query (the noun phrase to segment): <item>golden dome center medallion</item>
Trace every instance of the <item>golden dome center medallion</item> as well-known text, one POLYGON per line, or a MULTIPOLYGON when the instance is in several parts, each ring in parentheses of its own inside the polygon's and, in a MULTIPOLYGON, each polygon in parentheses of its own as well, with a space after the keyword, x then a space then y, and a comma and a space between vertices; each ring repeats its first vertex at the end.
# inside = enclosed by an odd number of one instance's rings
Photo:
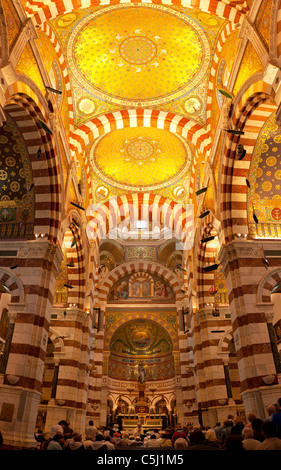
POLYGON ((150 39, 146 37, 142 36, 133 36, 125 39, 120 45, 119 51, 122 58, 127 62, 131 64, 141 65, 146 64, 152 61, 156 57, 157 53, 157 47, 155 43, 150 39))

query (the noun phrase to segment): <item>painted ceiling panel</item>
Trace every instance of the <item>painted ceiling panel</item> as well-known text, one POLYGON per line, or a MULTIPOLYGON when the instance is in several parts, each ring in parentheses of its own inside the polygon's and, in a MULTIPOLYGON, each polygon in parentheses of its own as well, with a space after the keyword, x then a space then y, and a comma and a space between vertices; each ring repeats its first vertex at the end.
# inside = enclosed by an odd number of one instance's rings
POLYGON ((57 36, 66 60, 75 104, 74 117, 76 126, 95 116, 126 107, 163 108, 189 117, 203 124, 205 119, 207 87, 212 59, 219 33, 225 22, 207 13, 181 7, 173 8, 162 5, 142 5, 118 4, 105 7, 89 8, 65 14, 49 23, 57 36))

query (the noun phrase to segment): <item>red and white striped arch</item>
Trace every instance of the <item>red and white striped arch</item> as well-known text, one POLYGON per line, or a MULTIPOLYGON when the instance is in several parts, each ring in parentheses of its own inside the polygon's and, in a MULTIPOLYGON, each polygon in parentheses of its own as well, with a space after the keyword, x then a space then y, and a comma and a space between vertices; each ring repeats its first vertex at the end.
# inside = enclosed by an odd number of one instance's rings
POLYGON ((189 237, 193 237, 194 222, 193 217, 193 205, 189 204, 184 206, 173 201, 165 197, 156 194, 142 193, 134 193, 112 198, 99 207, 95 205, 89 207, 87 211, 87 215, 90 219, 87 228, 87 235, 92 240, 96 240, 97 244, 108 234, 110 230, 116 229, 121 223, 129 225, 136 220, 144 219, 148 221, 159 222, 159 226, 164 226, 172 230, 176 237, 186 245, 193 240, 189 237))
MULTIPOLYGON (((75 10, 79 8, 86 8, 92 6, 102 6, 111 4, 128 3, 126 0, 58 0, 43 2, 42 1, 28 0, 25 6, 26 13, 34 18, 34 22, 39 25, 58 16, 75 10)), ((234 23, 238 23, 241 21, 241 17, 249 10, 244 1, 218 0, 182 0, 177 3, 184 7, 197 8, 204 12, 217 15, 218 17, 226 19, 234 23)), ((153 0, 149 3, 168 5, 173 5, 172 0, 153 0)), ((141 3, 147 3, 145 2, 130 0, 132 4, 141 3)))
POLYGON ((7 101, 3 109, 14 119, 22 133, 23 137, 28 148, 32 170, 35 192, 35 222, 34 233, 45 233, 51 241, 56 241, 60 224, 61 196, 61 190, 58 164, 51 136, 43 130, 38 121, 43 121, 47 120, 46 113, 39 99, 31 88, 27 85, 21 82, 17 82, 6 90, 6 97, 7 101), (41 154, 39 159, 36 158, 36 154, 39 148, 41 149, 41 154))
MULTIPOLYGON (((74 131, 73 107, 70 83, 65 60, 59 43, 52 29, 46 21, 52 19, 61 14, 70 12, 76 9, 90 6, 112 4, 108 0, 104 2, 94 2, 90 1, 80 2, 51 2, 47 5, 41 2, 30 2, 30 6, 27 10, 30 15, 34 14, 34 20, 37 26, 41 26, 42 29, 50 39, 54 46, 60 63, 65 82, 69 109, 70 127, 70 149, 74 157, 77 152, 84 155, 89 190, 90 196, 92 192, 90 180, 89 164, 84 152, 85 147, 98 137, 114 130, 126 127, 152 127, 163 128, 181 136, 195 145, 198 152, 207 155, 211 148, 210 132, 212 95, 214 90, 216 73, 221 49, 228 35, 234 30, 235 26, 241 19, 240 15, 246 12, 242 2, 207 2, 193 1, 181 2, 183 6, 195 7, 205 12, 215 14, 230 21, 224 28, 218 41, 211 68, 206 107, 206 128, 203 128, 194 122, 177 114, 147 109, 141 110, 126 110, 110 113, 96 118, 86 123, 74 131)), ((195 170, 197 162, 197 154, 192 163, 191 172, 190 195, 193 191, 195 170)), ((170 2, 162 2, 165 4, 170 2)))
POLYGON ((243 7, 242 2, 220 2, 214 1, 206 2, 194 1, 180 2, 184 6, 188 6, 197 8, 203 11, 217 15, 230 21, 224 29, 218 42, 210 77, 210 87, 207 100, 207 130, 187 119, 172 113, 159 112, 148 110, 133 110, 110 113, 95 119, 80 127, 80 129, 73 132, 73 107, 70 88, 70 83, 64 58, 58 41, 53 31, 46 22, 62 14, 70 12, 78 8, 101 5, 111 4, 111 1, 99 2, 94 1, 70 2, 65 0, 64 2, 53 1, 47 4, 40 2, 30 2, 30 7, 27 6, 27 11, 29 15, 34 15, 34 21, 36 25, 41 26, 43 30, 48 36, 53 43, 59 59, 66 85, 69 107, 71 137, 70 141, 71 143, 70 147, 72 151, 82 153, 85 146, 91 141, 101 135, 116 129, 131 126, 143 126, 164 128, 181 135, 195 144, 200 152, 205 153, 210 151, 211 146, 208 128, 210 124, 211 112, 211 98, 220 51, 226 38, 232 31, 241 18, 246 11, 243 7))
POLYGON ((68 290, 68 304, 76 304, 78 309, 83 309, 84 307, 85 294, 86 284, 86 271, 84 251, 79 229, 72 221, 68 228, 65 232, 64 237, 64 246, 65 252, 67 259, 68 264, 73 261, 74 266, 68 266, 68 283, 72 286, 72 290, 68 290), (71 246, 73 241, 75 241, 75 245, 71 246))
POLYGON ((210 131, 211 125, 211 116, 212 102, 214 98, 213 94, 215 90, 216 84, 216 79, 217 69, 219 64, 220 54, 223 46, 227 38, 236 28, 235 24, 228 22, 223 29, 217 43, 215 53, 213 57, 212 67, 211 67, 209 83, 208 90, 206 105, 206 124, 208 131, 210 131))
POLYGON ((79 127, 72 135, 70 142, 70 149, 74 154, 77 152, 82 153, 85 147, 100 136, 118 129, 129 127, 156 127, 160 129, 164 129, 176 134, 180 135, 187 140, 191 142, 202 152, 211 150, 211 141, 208 132, 198 124, 185 117, 170 112, 147 109, 131 109, 129 110, 123 110, 110 113, 97 117, 79 127))
MULTIPOLYGON (((0 270, 0 284, 4 285, 8 289, 11 296, 11 303, 12 303, 19 304, 17 303, 23 304, 25 300, 24 288, 20 281, 18 277, 11 274, 9 269, 1 267, 0 270)), ((3 257, 1 260, 4 261, 3 257)))

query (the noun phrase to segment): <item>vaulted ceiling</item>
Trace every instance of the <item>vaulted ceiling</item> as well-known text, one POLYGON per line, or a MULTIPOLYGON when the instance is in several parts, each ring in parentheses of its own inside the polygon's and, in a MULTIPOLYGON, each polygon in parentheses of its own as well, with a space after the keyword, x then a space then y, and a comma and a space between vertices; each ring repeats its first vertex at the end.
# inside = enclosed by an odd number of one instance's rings
MULTIPOLYGON (((190 184, 198 164, 205 163, 205 153, 210 147, 212 128, 210 121, 210 111, 216 114, 214 124, 221 105, 220 97, 213 89, 213 76, 218 47, 226 37, 225 30, 235 30, 235 25, 229 28, 230 23, 226 14, 217 15, 200 9, 178 5, 116 3, 108 5, 73 9, 57 16, 52 13, 50 18, 38 32, 40 50, 49 66, 49 74, 54 88, 63 88, 63 82, 67 81, 67 98, 59 103, 61 115, 66 129, 72 129, 70 140, 88 162, 88 170, 90 174, 92 202, 104 202, 110 197, 131 192, 156 192, 179 202, 187 201, 194 188, 190 184), (58 59, 54 56, 51 62, 47 45, 50 39, 54 43, 58 59), (82 134, 84 139, 82 148, 76 145, 82 134)), ((226 59, 220 66, 219 79, 227 82, 229 72, 226 59)), ((235 33, 230 42, 233 55, 237 46, 235 33)), ((78 156, 79 166, 84 167, 83 159, 78 156)))

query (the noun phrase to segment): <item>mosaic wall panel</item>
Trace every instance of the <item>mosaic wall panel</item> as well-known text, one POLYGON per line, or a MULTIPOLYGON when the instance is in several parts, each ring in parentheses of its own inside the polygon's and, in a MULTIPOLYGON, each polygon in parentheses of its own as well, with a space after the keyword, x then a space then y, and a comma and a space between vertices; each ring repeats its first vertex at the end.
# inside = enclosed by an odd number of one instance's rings
POLYGON ((108 374, 111 378, 129 380, 138 380, 138 370, 139 364, 142 364, 145 370, 146 380, 158 380, 171 378, 175 375, 173 352, 173 344, 167 331, 161 326, 154 322, 141 319, 137 319, 132 321, 127 322, 115 331, 110 342, 110 353, 108 374))
POLYGON ((52 302, 56 305, 67 305, 68 299, 68 288, 63 285, 68 283, 68 276, 67 259, 66 255, 64 252, 64 257, 62 261, 59 273, 56 280, 55 290, 54 297, 54 302, 52 302))
POLYGON ((263 0, 260 7, 256 20, 255 24, 257 29, 265 43, 269 46, 270 23, 271 16, 272 0, 263 0))
POLYGON ((10 48, 13 44, 20 30, 21 26, 21 22, 16 10, 11 0, 2 0, 2 6, 4 13, 7 26, 7 30, 9 42, 9 43, 10 48))
POLYGON ((116 303, 122 302, 126 303, 153 302, 159 303, 166 302, 170 302, 175 300, 174 295, 169 285, 161 279, 153 275, 146 278, 143 274, 136 278, 135 274, 124 277, 113 286, 108 297, 108 301, 116 303))
POLYGON ((236 82, 233 90, 234 96, 249 77, 258 72, 263 72, 263 66, 251 42, 248 42, 240 68, 236 82))
POLYGON ((29 237, 33 236, 34 218, 34 189, 32 186, 32 171, 27 148, 21 132, 13 119, 6 113, 7 120, 0 130, 0 238, 8 238, 29 237))
POLYGON ((144 246, 131 246, 133 247, 128 246, 130 247, 125 247, 125 257, 126 261, 128 261, 140 259, 152 261, 156 261, 157 257, 157 254, 156 247, 144 246))
POLYGON ((43 94, 45 94, 45 86, 43 81, 42 76, 37 64, 37 61, 33 53, 33 51, 29 43, 27 43, 16 66, 16 72, 25 74, 28 77, 32 77, 33 82, 35 83, 43 94))

